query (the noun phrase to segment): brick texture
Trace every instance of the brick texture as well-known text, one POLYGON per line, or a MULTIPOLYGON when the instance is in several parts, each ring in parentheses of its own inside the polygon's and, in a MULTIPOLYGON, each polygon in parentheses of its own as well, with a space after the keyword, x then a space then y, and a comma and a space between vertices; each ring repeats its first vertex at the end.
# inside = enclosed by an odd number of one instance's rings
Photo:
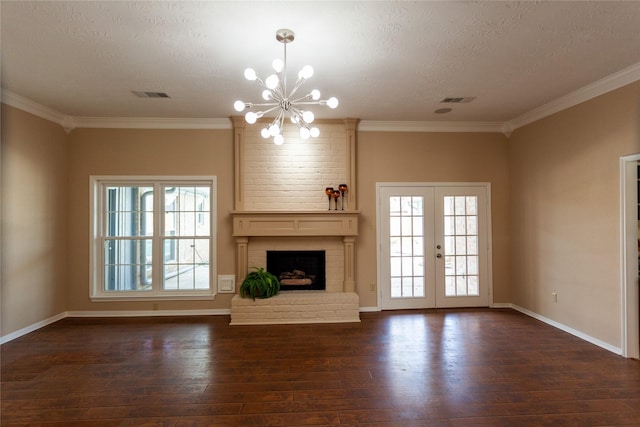
POLYGON ((238 295, 234 296, 231 303, 231 325, 256 324, 322 323, 359 322, 359 299, 356 293, 331 293, 320 291, 287 291, 267 299, 258 299, 254 301, 250 298, 242 298, 238 295))
POLYGON ((306 140, 299 138, 297 128, 293 125, 285 125, 284 137, 285 141, 282 146, 275 145, 272 140, 262 138, 259 133, 262 126, 256 125, 245 127, 245 154, 244 193, 246 210, 328 210, 328 201, 324 189, 329 186, 336 188, 342 183, 347 183, 347 162, 345 138, 345 126, 341 124, 324 124, 320 126, 321 133, 320 137, 306 140))

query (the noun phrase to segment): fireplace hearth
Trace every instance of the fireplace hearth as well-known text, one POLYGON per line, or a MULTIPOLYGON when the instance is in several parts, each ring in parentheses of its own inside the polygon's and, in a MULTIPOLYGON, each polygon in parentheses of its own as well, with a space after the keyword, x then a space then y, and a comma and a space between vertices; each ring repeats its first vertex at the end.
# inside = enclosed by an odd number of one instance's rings
POLYGON ((280 281, 281 287, 281 291, 300 290, 310 290, 317 291, 326 289, 325 256, 325 251, 303 250, 289 251, 275 251, 269 250, 266 255, 267 259, 267 271, 275 275, 280 281))

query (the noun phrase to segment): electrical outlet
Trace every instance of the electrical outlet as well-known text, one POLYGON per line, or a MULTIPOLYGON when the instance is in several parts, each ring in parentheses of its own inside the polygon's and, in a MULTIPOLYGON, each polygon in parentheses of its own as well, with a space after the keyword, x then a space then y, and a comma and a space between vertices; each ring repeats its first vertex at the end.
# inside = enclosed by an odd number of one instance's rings
POLYGON ((375 283, 371 283, 370 286, 370 291, 375 291, 376 289, 376 285, 375 283))
POLYGON ((152 307, 154 311, 157 311, 158 309, 158 303, 153 303, 152 307))
POLYGON ((553 292, 552 295, 552 301, 555 303, 557 303, 558 299, 557 301, 557 293, 553 292))

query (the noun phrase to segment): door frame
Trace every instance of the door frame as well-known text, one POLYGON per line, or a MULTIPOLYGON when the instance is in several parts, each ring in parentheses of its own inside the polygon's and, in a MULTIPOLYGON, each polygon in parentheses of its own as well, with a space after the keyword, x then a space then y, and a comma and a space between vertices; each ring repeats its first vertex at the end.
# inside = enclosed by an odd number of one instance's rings
POLYGON ((488 301, 489 307, 494 307, 493 296, 493 280, 492 241, 492 220, 491 209, 492 203, 490 182, 376 182, 376 246, 377 282, 376 307, 378 311, 382 310, 381 304, 382 294, 382 286, 380 285, 382 276, 381 267, 381 250, 382 238, 381 234, 382 226, 382 218, 380 192, 381 188, 386 187, 479 187, 484 188, 486 192, 487 238, 487 283, 488 301))
POLYGON ((640 316, 638 262, 637 258, 638 252, 636 245, 638 221, 637 214, 637 170, 640 154, 620 157, 620 214, 621 234, 620 238, 621 252, 621 269, 620 273, 621 289, 621 346, 622 356, 629 358, 640 358, 640 316))

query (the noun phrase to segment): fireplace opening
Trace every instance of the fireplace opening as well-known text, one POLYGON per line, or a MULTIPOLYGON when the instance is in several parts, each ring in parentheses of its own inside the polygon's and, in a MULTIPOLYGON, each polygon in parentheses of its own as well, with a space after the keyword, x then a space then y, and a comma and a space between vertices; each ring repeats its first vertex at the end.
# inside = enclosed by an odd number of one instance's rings
POLYGON ((280 280, 281 286, 281 291, 296 290, 326 290, 325 275, 325 251, 267 251, 267 271, 275 275, 280 280))

